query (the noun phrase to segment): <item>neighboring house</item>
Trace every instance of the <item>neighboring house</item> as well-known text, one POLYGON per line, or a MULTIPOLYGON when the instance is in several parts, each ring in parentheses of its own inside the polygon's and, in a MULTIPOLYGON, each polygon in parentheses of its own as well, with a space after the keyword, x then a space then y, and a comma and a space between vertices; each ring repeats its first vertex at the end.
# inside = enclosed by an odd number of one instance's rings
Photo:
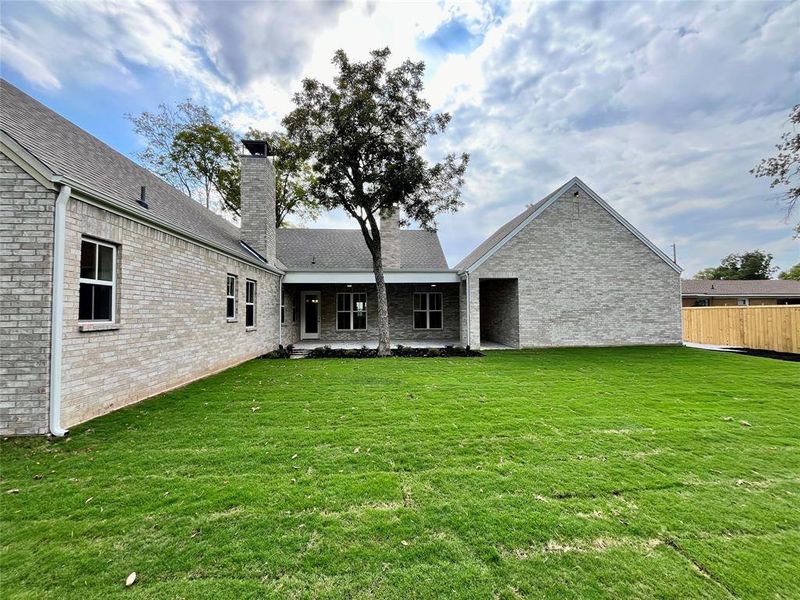
POLYGON ((682 280, 682 307, 774 305, 795 305, 800 304, 800 281, 786 280, 682 280))
MULTIPOLYGON (((275 173, 264 142, 247 142, 242 161, 242 226, 234 226, 3 80, 0 89, 0 242, 2 249, 0 324, 0 434, 66 433, 64 428, 266 353, 282 344, 373 343, 377 340, 375 287, 370 256, 359 230, 274 229, 275 173)), ((492 342, 514 347, 680 344, 679 268, 576 177, 505 225, 454 268, 448 267, 436 232, 401 230, 396 215, 385 215, 381 224, 392 341, 479 346, 492 342)))

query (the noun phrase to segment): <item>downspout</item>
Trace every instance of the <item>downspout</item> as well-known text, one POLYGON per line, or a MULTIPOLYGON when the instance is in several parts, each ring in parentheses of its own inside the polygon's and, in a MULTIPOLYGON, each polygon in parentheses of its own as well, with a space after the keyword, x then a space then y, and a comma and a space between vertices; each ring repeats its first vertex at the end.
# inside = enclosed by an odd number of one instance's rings
POLYGON ((62 437, 68 434, 68 430, 64 429, 60 426, 61 416, 61 379, 63 323, 64 285, 64 260, 66 229, 66 208, 72 189, 67 185, 62 185, 55 203, 53 257, 52 298, 51 335, 49 429, 51 434, 58 437, 62 437))
POLYGON ((283 299, 284 301, 283 292, 283 282, 285 275, 281 273, 279 281, 278 315, 279 331, 279 347, 282 346, 282 328, 283 322, 282 318, 283 310, 283 299))
POLYGON ((471 348, 471 330, 470 323, 471 305, 470 282, 470 272, 466 270, 466 302, 467 306, 466 319, 466 328, 467 332, 466 339, 466 346, 471 348))

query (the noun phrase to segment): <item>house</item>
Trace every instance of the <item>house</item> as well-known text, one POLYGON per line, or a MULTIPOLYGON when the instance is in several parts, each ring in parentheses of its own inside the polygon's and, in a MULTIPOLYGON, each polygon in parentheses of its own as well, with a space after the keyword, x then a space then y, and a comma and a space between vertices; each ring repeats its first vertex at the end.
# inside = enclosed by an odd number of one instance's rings
POLYGON ((784 305, 793 305, 800 304, 800 281, 784 280, 681 280, 682 307, 731 306, 784 305))
MULTIPOLYGON (((235 365, 286 344, 374 343, 377 337, 375 288, 370 256, 358 230, 274 229, 275 174, 265 142, 243 143, 241 228, 231 224, 3 80, 0 86, 0 243, 2 249, 0 323, 0 434, 65 434, 67 427, 235 365)), ((525 346, 680 344, 679 268, 576 177, 504 225, 454 268, 448 266, 436 232, 402 230, 396 214, 383 215, 381 223, 391 331, 395 343, 525 346)))

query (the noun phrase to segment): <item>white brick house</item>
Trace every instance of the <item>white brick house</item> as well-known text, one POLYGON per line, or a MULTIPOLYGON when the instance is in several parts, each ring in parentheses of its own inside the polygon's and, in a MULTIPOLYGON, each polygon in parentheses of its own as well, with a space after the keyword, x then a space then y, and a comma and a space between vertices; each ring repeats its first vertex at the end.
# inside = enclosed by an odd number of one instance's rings
MULTIPOLYGON (((0 89, 0 292, 0 435, 53 433, 60 436, 73 425, 268 352, 282 344, 371 343, 377 338, 375 289, 370 257, 359 230, 274 229, 274 172, 265 143, 251 142, 242 158, 242 228, 235 227, 3 80, 0 89)), ((401 230, 394 215, 382 222, 392 342, 480 346, 490 342, 512 347, 576 345, 672 344, 680 343, 679 268, 584 184, 575 178, 505 225, 453 269, 448 266, 435 232, 401 230)))

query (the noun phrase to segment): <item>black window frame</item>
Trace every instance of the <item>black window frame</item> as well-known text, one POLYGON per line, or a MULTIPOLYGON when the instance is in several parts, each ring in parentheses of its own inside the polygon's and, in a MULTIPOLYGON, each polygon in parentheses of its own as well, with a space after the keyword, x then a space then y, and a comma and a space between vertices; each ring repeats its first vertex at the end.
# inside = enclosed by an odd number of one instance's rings
POLYGON ((414 292, 412 300, 412 326, 414 330, 442 330, 444 325, 443 320, 443 297, 442 292, 434 291, 424 291, 422 292, 414 292), (431 326, 431 314, 438 314, 439 326, 435 327, 431 326), (424 315, 425 326, 417 326, 417 314, 424 315), (438 299, 438 308, 431 308, 431 298, 434 297, 438 299), (417 297, 424 298, 424 302, 420 301, 418 309, 417 297))
POLYGON ((245 279, 245 327, 249 329, 254 329, 257 325, 257 281, 252 279, 245 279))
POLYGON ((82 237, 79 271, 78 316, 79 323, 103 323, 116 324, 117 264, 117 245, 88 237, 82 237), (111 249, 110 266, 110 279, 101 278, 101 248, 111 249), (93 247, 92 276, 88 277, 85 251, 87 247, 93 247), (98 293, 101 289, 106 298, 104 304, 107 302, 107 309, 98 308, 98 293), (107 316, 102 316, 98 318, 98 314, 107 316))
POLYGON ((338 292, 336 295, 336 331, 366 331, 368 328, 368 296, 366 292, 338 292), (363 310, 356 310, 356 296, 363 296, 363 310), (363 312, 363 327, 355 327, 356 315, 361 316, 363 312), (347 308, 340 308, 340 297, 348 297, 347 308), (340 315, 347 315, 347 326, 340 326, 340 315))
POLYGON ((226 276, 226 320, 229 322, 236 322, 238 318, 238 276, 229 272, 226 276))

